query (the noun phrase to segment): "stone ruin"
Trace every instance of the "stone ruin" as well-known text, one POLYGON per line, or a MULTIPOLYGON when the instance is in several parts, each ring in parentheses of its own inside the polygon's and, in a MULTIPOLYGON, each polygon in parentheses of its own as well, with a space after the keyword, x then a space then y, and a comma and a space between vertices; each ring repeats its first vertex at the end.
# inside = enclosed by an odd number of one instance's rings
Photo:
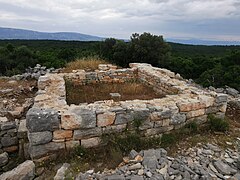
POLYGON ((101 145, 101 136, 105 134, 120 133, 132 127, 132 123, 136 120, 142 120, 139 129, 142 136, 151 136, 160 135, 181 127, 187 123, 194 121, 199 124, 206 122, 208 114, 212 114, 220 118, 224 118, 227 105, 227 95, 209 90, 199 88, 182 79, 180 75, 165 69, 153 67, 149 64, 131 63, 130 68, 120 69, 116 69, 114 66, 100 65, 100 69, 93 72, 86 72, 83 70, 77 70, 71 73, 47 74, 39 78, 38 83, 38 92, 35 98, 33 107, 28 112, 26 116, 26 125, 28 130, 29 152, 31 159, 37 159, 55 154, 61 151, 66 151, 80 145, 86 148, 95 147, 101 145), (163 98, 148 100, 114 101, 113 100, 99 101, 90 104, 84 103, 77 105, 68 105, 66 101, 65 78, 80 84, 103 83, 122 83, 134 80, 138 80, 152 87, 157 91, 167 95, 163 98))

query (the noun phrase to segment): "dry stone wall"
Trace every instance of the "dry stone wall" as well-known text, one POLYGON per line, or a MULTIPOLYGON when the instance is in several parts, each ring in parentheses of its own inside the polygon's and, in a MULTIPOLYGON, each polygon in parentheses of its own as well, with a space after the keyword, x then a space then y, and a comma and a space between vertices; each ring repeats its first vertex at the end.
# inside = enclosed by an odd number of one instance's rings
POLYGON ((223 118, 225 114, 227 102, 227 95, 218 93, 208 90, 200 89, 189 84, 178 75, 165 69, 155 68, 148 64, 142 64, 132 63, 129 69, 98 71, 97 76, 99 82, 99 74, 110 74, 107 79, 125 79, 138 79, 145 83, 166 94, 172 94, 160 99, 123 101, 114 102, 113 100, 99 101, 89 104, 67 105, 66 101, 65 82, 64 78, 71 78, 79 82, 90 83, 92 79, 86 78, 86 74, 79 76, 78 72, 67 74, 49 74, 40 77, 38 83, 39 91, 32 108, 27 113, 27 119, 28 137, 30 144, 29 152, 32 159, 36 159, 63 150, 68 150, 78 145, 89 147, 100 146, 102 134, 120 133, 127 129, 133 128, 133 122, 137 120, 142 122, 139 129, 142 136, 149 136, 158 135, 181 127, 187 123, 193 121, 200 123, 206 122, 208 113, 223 118))

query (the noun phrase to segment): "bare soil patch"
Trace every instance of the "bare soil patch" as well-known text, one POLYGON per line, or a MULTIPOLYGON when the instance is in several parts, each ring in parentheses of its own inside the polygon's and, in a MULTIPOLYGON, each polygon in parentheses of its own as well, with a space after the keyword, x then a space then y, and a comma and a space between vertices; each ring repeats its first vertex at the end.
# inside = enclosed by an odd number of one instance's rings
POLYGON ((103 83, 84 85, 76 85, 71 82, 66 82, 67 98, 67 103, 70 104, 88 103, 92 103, 96 101, 106 100, 110 100, 111 98, 110 93, 118 93, 122 96, 119 100, 123 101, 128 100, 140 99, 141 100, 148 100, 156 98, 160 98, 165 97, 161 94, 157 93, 150 87, 139 82, 123 83, 103 83))

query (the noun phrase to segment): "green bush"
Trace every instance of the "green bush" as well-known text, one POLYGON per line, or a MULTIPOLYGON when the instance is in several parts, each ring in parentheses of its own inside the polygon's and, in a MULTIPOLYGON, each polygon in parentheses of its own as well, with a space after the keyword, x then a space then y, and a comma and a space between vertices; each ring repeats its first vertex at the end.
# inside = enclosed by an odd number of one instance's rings
POLYGON ((193 121, 194 122, 190 122, 185 125, 184 130, 185 128, 188 132, 189 133, 193 133, 198 132, 198 127, 197 123, 193 121))
POLYGON ((210 130, 215 131, 221 132, 225 132, 225 131, 229 130, 229 123, 224 119, 217 118, 212 115, 209 115, 208 118, 208 122, 210 130))

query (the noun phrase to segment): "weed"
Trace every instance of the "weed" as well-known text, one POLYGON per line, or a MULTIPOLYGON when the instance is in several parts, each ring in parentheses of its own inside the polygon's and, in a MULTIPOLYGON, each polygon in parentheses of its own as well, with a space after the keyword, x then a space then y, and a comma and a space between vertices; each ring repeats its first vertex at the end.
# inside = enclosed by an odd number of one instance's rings
POLYGON ((224 119, 217 118, 212 115, 209 115, 208 118, 208 123, 210 130, 214 131, 223 132, 227 132, 225 131, 229 130, 229 125, 228 121, 227 121, 224 119))
POLYGON ((194 122, 190 122, 185 125, 183 129, 184 129, 189 133, 187 134, 192 134, 198 132, 198 127, 197 123, 193 121, 194 122))
POLYGON ((175 135, 171 133, 167 134, 163 134, 161 138, 161 146, 166 147, 171 145, 177 142, 175 141, 177 140, 175 135))

